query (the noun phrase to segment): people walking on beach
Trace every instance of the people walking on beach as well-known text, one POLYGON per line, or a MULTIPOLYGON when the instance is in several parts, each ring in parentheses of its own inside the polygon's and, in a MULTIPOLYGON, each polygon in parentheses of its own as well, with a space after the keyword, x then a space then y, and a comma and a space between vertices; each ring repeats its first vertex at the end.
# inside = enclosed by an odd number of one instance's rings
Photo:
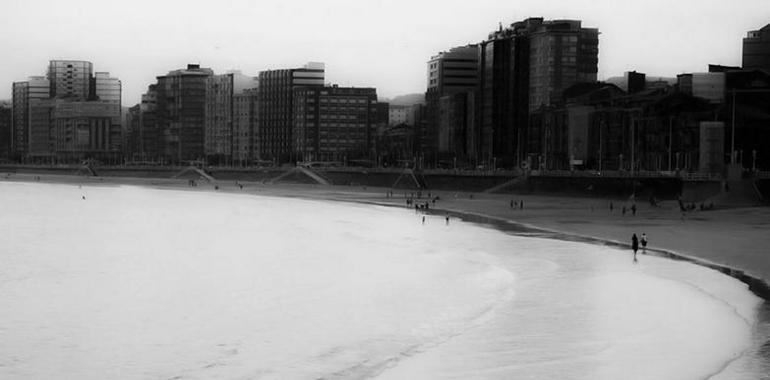
POLYGON ((641 253, 646 254, 647 238, 646 234, 644 233, 642 233, 640 241, 642 246, 643 252, 641 253))
POLYGON ((514 201, 512 200, 510 200, 510 208, 513 209, 514 207, 514 201))
POLYGON ((521 200, 519 201, 520 209, 524 210, 523 209, 523 204, 524 206, 523 200, 521 200))
POLYGON ((635 202, 631 207, 632 215, 635 216, 637 209, 635 202))
POLYGON ((609 207, 610 212, 613 212, 614 207, 613 202, 610 202, 609 207))
POLYGON ((637 257, 636 257, 639 246, 639 243, 637 235, 634 233, 632 236, 632 242, 631 247, 634 253, 633 260, 635 264, 637 261, 637 257))
POLYGON ((446 225, 449 225, 449 222, 450 218, 448 214, 446 214, 446 225))
POLYGON ((425 220, 426 220, 424 215, 423 217, 422 215, 422 224, 424 225, 425 224, 425 220))

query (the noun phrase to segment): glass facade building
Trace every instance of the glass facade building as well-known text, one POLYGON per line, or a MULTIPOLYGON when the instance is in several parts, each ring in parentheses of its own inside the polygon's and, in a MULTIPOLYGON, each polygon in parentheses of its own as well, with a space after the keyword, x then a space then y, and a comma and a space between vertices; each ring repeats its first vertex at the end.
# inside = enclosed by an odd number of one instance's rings
POLYGON ((50 97, 54 98, 66 98, 76 100, 88 100, 92 95, 91 87, 93 72, 93 67, 92 62, 72 60, 51 60, 49 64, 47 78, 50 83, 50 97))

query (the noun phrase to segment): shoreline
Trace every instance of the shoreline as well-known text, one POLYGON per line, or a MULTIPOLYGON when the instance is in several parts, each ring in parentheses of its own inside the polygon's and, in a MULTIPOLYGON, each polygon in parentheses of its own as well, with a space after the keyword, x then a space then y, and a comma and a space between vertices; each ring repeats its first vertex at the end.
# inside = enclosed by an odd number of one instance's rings
MULTIPOLYGON (((444 223, 444 216, 458 219, 510 234, 593 244, 618 248, 618 253, 631 255, 629 244, 612 236, 613 232, 608 226, 618 226, 625 233, 628 228, 649 227, 632 216, 600 215, 596 212, 597 204, 605 200, 562 197, 522 195, 497 195, 440 191, 430 193, 442 197, 431 209, 419 211, 430 218, 428 223, 444 223), (508 207, 512 197, 525 203, 524 210, 508 207), (560 229, 556 226, 589 226, 587 233, 568 228, 560 229), (565 211, 562 206, 566 203, 575 207, 565 211), (579 218, 588 214, 587 221, 579 218)), ((377 188, 291 184, 270 185, 257 182, 216 181, 208 183, 202 182, 197 186, 190 186, 185 179, 134 178, 23 175, 3 179, 8 182, 40 183, 105 187, 132 186, 163 190, 197 191, 211 193, 224 193, 230 195, 275 197, 387 207, 406 208, 405 201, 409 190, 393 190, 394 196, 389 196, 391 189, 377 188)), ((749 346, 725 363, 723 368, 709 377, 732 377, 748 369, 748 373, 756 373, 755 367, 770 368, 770 356, 765 352, 770 340, 770 292, 767 279, 738 266, 731 266, 700 256, 692 255, 673 249, 670 240, 656 239, 659 244, 651 244, 647 247, 648 255, 684 261, 728 275, 746 285, 748 291, 760 299, 752 326, 749 346)), ((712 237, 711 231, 698 226, 697 222, 710 222, 693 218, 685 222, 678 219, 678 213, 663 209, 665 216, 649 215, 663 228, 671 227, 672 222, 697 224, 693 227, 701 236, 712 237)), ((749 239, 770 239, 764 226, 770 224, 770 209, 759 209, 754 211, 753 220, 760 228, 750 228, 749 239)), ((734 223, 734 216, 746 214, 745 208, 712 213, 721 222, 734 223)), ((768 245, 759 243, 759 251, 747 252, 753 260, 765 261, 761 249, 768 245)), ((732 242, 713 245, 711 252, 725 252, 724 247, 732 242)), ((644 206, 638 212, 640 218, 648 211, 644 206)), ((750 265, 752 261, 743 261, 743 265, 750 265)), ((639 259, 644 260, 645 255, 640 253, 639 259)))
MULTIPOLYGON (((546 195, 488 194, 439 190, 432 193, 441 197, 432 207, 419 211, 436 216, 448 216, 469 222, 488 226, 507 233, 595 244, 630 249, 628 244, 609 233, 596 233, 604 227, 617 226, 612 217, 600 216, 590 221, 593 225, 586 228, 557 228, 588 224, 581 221, 574 221, 575 207, 560 215, 554 215, 553 211, 560 211, 556 204, 570 203, 583 210, 589 206, 593 217, 598 204, 617 200, 546 195), (517 203, 517 208, 509 210, 506 202, 509 198, 517 203), (518 209, 518 201, 525 203, 524 208, 518 209), (495 212, 489 212, 489 206, 496 207, 495 212), (455 197, 446 197, 453 192, 455 197)), ((148 178, 142 177, 93 177, 72 175, 32 174, 13 173, 0 177, 5 181, 36 183, 34 182, 106 186, 137 186, 161 189, 219 192, 332 201, 405 208, 405 195, 416 191, 354 186, 326 186, 299 184, 266 184, 242 181, 242 190, 234 182, 215 181, 210 183, 201 182, 200 186, 188 187, 185 179, 148 178), (392 190, 393 197, 385 195, 392 190)), ((679 250, 664 241, 658 244, 652 244, 655 235, 651 234, 651 241, 647 254, 691 263, 709 268, 737 279, 746 284, 751 292, 766 301, 770 301, 770 256, 752 255, 755 261, 767 261, 767 273, 754 273, 748 269, 758 270, 756 266, 738 263, 731 265, 720 260, 679 250)), ((770 208, 764 207, 707 211, 722 220, 730 219, 718 214, 741 214, 741 210, 747 209, 759 212, 757 225, 768 226, 753 234, 757 238, 766 236, 767 245, 757 241, 756 247, 770 247, 770 208)), ((668 226, 680 214, 663 208, 663 212, 667 214, 661 227, 668 226)), ((625 224, 638 216, 623 216, 625 224)), ((704 221, 700 217, 688 216, 691 220, 704 221)), ((640 216, 647 206, 643 205, 639 211, 640 216)), ((419 202, 428 200, 423 196, 419 202)))

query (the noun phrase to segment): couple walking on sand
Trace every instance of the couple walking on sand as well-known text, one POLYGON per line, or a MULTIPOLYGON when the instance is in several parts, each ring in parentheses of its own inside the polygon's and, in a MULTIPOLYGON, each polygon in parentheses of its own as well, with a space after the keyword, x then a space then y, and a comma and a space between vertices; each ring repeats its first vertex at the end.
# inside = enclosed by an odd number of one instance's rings
MULTIPOLYGON (((631 247, 634 253, 633 260, 635 264, 637 261, 637 257, 636 257, 639 246, 640 240, 635 233, 632 236, 632 242, 631 247)), ((643 254, 647 254, 646 253, 647 238, 645 233, 642 233, 641 239, 641 243, 643 251, 643 254)))

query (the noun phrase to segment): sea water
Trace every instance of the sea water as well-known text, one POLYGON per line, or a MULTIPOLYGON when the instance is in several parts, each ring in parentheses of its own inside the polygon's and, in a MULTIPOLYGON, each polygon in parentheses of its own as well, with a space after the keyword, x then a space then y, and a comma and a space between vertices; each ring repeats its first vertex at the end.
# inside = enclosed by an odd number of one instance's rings
POLYGON ((518 236, 440 216, 427 215, 425 224, 413 210, 251 195, 123 187, 99 187, 46 184, 1 183, 0 196, 0 378, 6 379, 218 379, 510 378, 523 379, 701 379, 719 373, 750 349, 760 301, 735 279, 692 264, 643 255, 633 264, 630 251, 581 243, 518 236))

